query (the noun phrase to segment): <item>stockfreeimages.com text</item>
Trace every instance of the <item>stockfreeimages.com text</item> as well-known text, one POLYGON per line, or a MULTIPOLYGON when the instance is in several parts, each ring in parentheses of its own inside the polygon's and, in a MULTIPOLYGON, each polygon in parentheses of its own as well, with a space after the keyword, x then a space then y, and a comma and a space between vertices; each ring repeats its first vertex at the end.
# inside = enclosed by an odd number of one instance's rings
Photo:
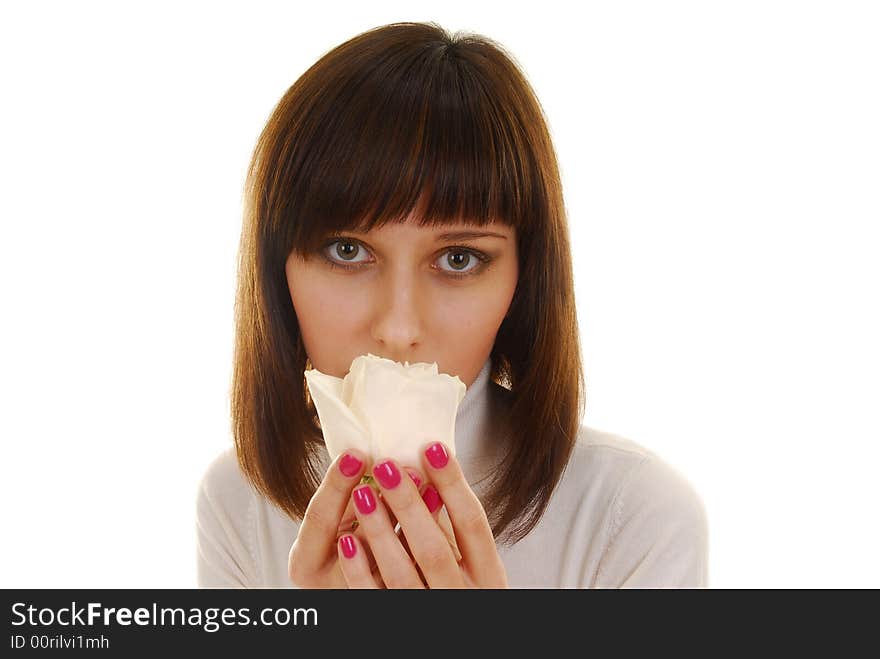
POLYGON ((48 626, 53 625, 70 626, 77 625, 88 626, 101 625, 108 627, 115 625, 128 626, 134 624, 142 626, 183 626, 200 627, 209 632, 215 632, 222 626, 262 625, 267 626, 318 626, 317 610, 313 608, 263 608, 252 618, 250 609, 246 607, 237 609, 216 607, 203 609, 192 607, 187 610, 183 608, 159 608, 156 602, 149 608, 102 607, 102 603, 90 602, 83 607, 74 602, 68 607, 57 609, 36 607, 18 601, 12 607, 13 618, 12 625, 48 626))

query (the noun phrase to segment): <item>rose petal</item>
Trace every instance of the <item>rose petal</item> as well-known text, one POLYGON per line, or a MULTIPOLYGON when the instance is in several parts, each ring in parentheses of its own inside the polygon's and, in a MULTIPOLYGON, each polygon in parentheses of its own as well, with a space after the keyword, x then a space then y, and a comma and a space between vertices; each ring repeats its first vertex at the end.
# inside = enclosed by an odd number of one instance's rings
POLYGON ((349 448, 355 448, 367 455, 371 455, 371 445, 369 437, 357 419, 343 402, 341 396, 342 380, 310 368, 305 373, 307 384, 318 415, 327 450, 332 460, 349 448))
POLYGON ((459 377, 439 373, 437 364, 397 362, 368 354, 355 357, 345 378, 339 379, 313 370, 306 373, 310 391, 315 388, 318 396, 313 395, 328 448, 340 452, 351 446, 363 450, 374 460, 390 457, 404 465, 419 467, 421 463, 421 450, 429 441, 443 441, 455 455, 455 422, 458 406, 467 391, 459 377), (319 396, 323 405, 317 405, 319 396))

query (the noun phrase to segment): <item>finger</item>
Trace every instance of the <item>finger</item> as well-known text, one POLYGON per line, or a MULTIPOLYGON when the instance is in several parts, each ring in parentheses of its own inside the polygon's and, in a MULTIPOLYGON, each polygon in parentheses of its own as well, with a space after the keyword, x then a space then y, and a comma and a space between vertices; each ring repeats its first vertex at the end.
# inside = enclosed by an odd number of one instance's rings
MULTIPOLYGON (((407 467, 404 470, 409 476, 415 485, 417 489, 422 485, 423 478, 419 471, 415 469, 407 467)), ((386 506, 387 509, 396 533, 398 532, 400 528, 399 523, 393 511, 386 506)), ((380 488, 379 494, 381 500, 383 496, 380 488)))
MULTIPOLYGON (((421 487, 422 476, 407 466, 406 470, 415 484, 419 489, 423 500, 432 516, 444 533, 454 553, 456 562, 460 562, 462 557, 455 541, 454 535, 448 515, 442 505, 442 501, 436 489, 431 484, 421 487)), ((412 557, 412 552, 406 540, 405 534, 399 528, 395 530, 407 552, 412 557)), ((416 563, 416 568, 423 581, 427 582, 424 575, 416 563)))
POLYGON ((371 485, 361 485, 354 489, 352 495, 359 523, 359 529, 364 533, 378 567, 383 582, 387 588, 425 588, 413 564, 394 532, 388 512, 382 503, 371 485))
POLYGON ((454 534, 449 517, 445 509, 441 498, 437 490, 433 485, 430 484, 420 489, 422 498, 429 511, 446 537, 454 553, 457 562, 460 562, 462 557, 456 542, 454 534))
MULTIPOLYGON (((347 533, 354 533, 363 538, 363 533, 359 526, 360 522, 356 514, 353 500, 349 497, 349 502, 343 515, 337 533, 337 538, 347 533)), ((397 521, 389 511, 393 525, 396 525, 397 521)), ((378 499, 382 501, 380 494, 378 499)))
POLYGON ((404 470, 412 481, 417 490, 421 490, 421 486, 424 480, 423 476, 417 469, 410 467, 405 467, 404 470))
MULTIPOLYGON (((439 519, 441 512, 444 512, 435 488, 429 485, 422 488, 422 477, 420 473, 407 466, 405 470, 409 475, 417 489, 424 492, 423 499, 433 518, 441 526, 455 554, 456 562, 460 561, 461 556, 454 542, 451 526, 446 515, 446 528, 444 529, 439 519)), ((404 549, 413 561, 420 578, 425 583, 429 583, 418 563, 414 559, 405 534, 398 523, 394 530, 404 549)), ((393 518, 393 513, 388 512, 393 518)))
POLYGON ((468 484, 458 462, 441 442, 434 442, 423 452, 426 475, 436 487, 449 515, 457 544, 463 559, 478 583, 486 587, 502 587, 505 573, 488 519, 480 501, 468 484))
MULTIPOLYGON (((422 488, 420 488, 420 493, 434 520, 440 523, 439 517, 442 510, 442 504, 439 503, 439 494, 436 493, 436 489, 429 485, 424 487, 424 493, 422 493, 422 488), (433 492, 433 496, 429 498, 429 492, 433 492)), ((399 525, 394 529, 406 551, 412 556, 406 537, 399 525)), ((420 478, 413 479, 417 487, 422 483, 420 478)), ((405 469, 409 472, 409 467, 405 469)), ((449 528, 451 534, 451 525, 449 528)))
MULTIPOLYGON (((343 515, 338 533, 340 537, 347 533, 353 533, 361 542, 363 550, 367 553, 372 573, 378 577, 378 567, 364 535, 363 529, 359 527, 359 521, 356 516, 353 501, 350 499, 343 515)), ((407 553, 413 558, 405 537, 392 511, 388 510, 391 522, 395 527, 395 533, 407 553)), ((421 488, 424 478, 420 471, 406 466, 405 470, 417 488, 421 488)), ((446 516, 446 528, 448 537, 458 560, 462 557, 454 543, 451 527, 446 516)), ((434 507, 426 501, 426 505, 433 511, 433 516, 436 520, 442 510, 438 505, 434 507)), ((436 495, 436 489, 432 488, 435 495, 435 499, 439 500, 439 495, 436 495)), ((366 475, 360 479, 362 483, 367 479, 366 475)), ((379 497, 382 501, 381 492, 379 497)), ((417 564, 415 569, 419 570, 417 564)))
MULTIPOLYGON (((362 528, 359 525, 352 499, 350 497, 348 503, 338 530, 338 538, 349 533, 355 535, 357 539, 361 541, 362 549, 366 552, 369 562, 371 570, 374 574, 378 574, 378 568, 368 544, 366 544, 366 538, 362 528)), ((340 572, 340 578, 342 578, 341 570, 340 572)))
MULTIPOLYGON (((407 473, 417 489, 419 489, 423 481, 423 476, 416 470, 407 466, 404 470, 407 473)), ((395 531, 399 538, 403 538, 400 525, 394 512, 390 507, 386 506, 395 531)), ((379 493, 380 499, 384 501, 384 499, 380 488, 379 493)))
POLYGON ((355 514, 353 505, 349 496, 349 498, 346 507, 342 515, 339 526, 337 530, 337 539, 346 533, 350 533, 356 531, 357 527, 357 519, 355 514))
POLYGON ((364 547, 353 534, 346 534, 340 538, 338 543, 339 562, 341 570, 350 589, 378 589, 383 587, 373 573, 364 547))
MULTIPOLYGON (((446 536, 451 548, 454 552, 456 563, 461 562, 461 555, 455 543, 453 532, 444 508, 441 508, 432 515, 438 523, 446 536)), ((412 552, 406 540, 405 534, 400 530, 396 532, 405 550, 412 558, 412 552)), ((427 583, 427 579, 416 562, 416 568, 422 581, 427 583)))
MULTIPOLYGON (((461 560, 461 555, 454 538, 454 535, 448 515, 442 505, 442 501, 435 487, 429 484, 422 487, 424 475, 416 469, 409 467, 403 468, 409 475, 421 495, 424 502, 432 516, 444 532, 455 554, 457 562, 461 560)), ((395 530, 408 553, 412 555, 405 537, 400 531, 399 525, 395 530)))
MULTIPOLYGON (((353 501, 350 496, 347 506, 340 523, 337 535, 337 539, 346 534, 351 533, 358 537, 362 542, 366 542, 366 537, 355 512, 355 507, 353 501)), ((392 520, 392 524, 396 524, 396 519, 389 513, 392 520)), ((380 496, 378 501, 385 505, 380 496)), ((369 553, 369 546, 366 547, 369 553)))
POLYGON ((430 587, 435 588, 455 588, 464 586, 464 580, 448 541, 432 515, 411 479, 401 477, 401 469, 393 459, 386 459, 373 466, 373 474, 381 489, 384 500, 397 517, 404 533, 411 553, 430 587))
POLYGON ((307 575, 322 568, 336 553, 335 546, 341 519, 349 500, 350 494, 364 472, 365 464, 365 456, 357 450, 350 450, 333 461, 308 505, 297 535, 296 551, 290 554, 290 568, 291 578, 297 583, 297 575, 307 575))
POLYGON ((456 557, 456 561, 459 562, 462 560, 462 555, 457 544, 449 515, 445 507, 440 507, 435 514, 437 518, 438 524, 446 536, 456 557))
MULTIPOLYGON (((340 534, 347 531, 353 531, 357 529, 359 522, 355 515, 352 500, 350 500, 346 510, 347 512, 343 519, 344 523, 340 525, 340 534), (349 512, 352 519, 349 521, 349 512)), ((363 475, 359 484, 372 484, 381 502, 382 495, 372 475, 368 472, 363 475)), ((393 527, 397 530, 398 524, 396 517, 393 514, 386 506, 393 527)))

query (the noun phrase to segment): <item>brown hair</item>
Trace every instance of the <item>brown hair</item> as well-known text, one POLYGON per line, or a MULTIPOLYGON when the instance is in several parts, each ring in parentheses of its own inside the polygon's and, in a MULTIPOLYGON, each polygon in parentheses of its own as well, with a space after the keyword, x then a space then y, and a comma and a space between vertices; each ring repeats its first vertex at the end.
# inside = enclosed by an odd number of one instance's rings
POLYGON ((509 389, 510 448, 483 503, 497 541, 519 541, 541 517, 571 455, 585 402, 569 242, 556 156, 540 104, 514 59, 498 43, 477 34, 450 34, 434 23, 397 23, 365 31, 326 53, 292 85, 275 107, 256 145, 245 184, 245 209, 239 257, 234 364, 231 400, 233 433, 240 467, 257 490, 294 518, 301 518, 323 475, 319 468, 323 439, 304 379, 307 359, 286 279, 285 262, 293 250, 305 258, 332 232, 356 229, 363 231, 416 214, 418 225, 436 227, 465 219, 479 226, 498 221, 516 228, 519 278, 507 316, 500 326, 491 355, 491 380, 509 389))

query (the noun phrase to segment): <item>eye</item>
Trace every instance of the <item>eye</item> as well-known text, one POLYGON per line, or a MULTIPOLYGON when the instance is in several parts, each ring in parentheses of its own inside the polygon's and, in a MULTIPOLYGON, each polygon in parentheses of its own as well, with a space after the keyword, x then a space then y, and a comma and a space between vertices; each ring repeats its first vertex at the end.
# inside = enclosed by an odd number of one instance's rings
POLYGON ((454 275, 462 274, 467 275, 482 268, 482 264, 486 260, 481 258, 476 252, 459 248, 453 248, 446 251, 441 258, 441 262, 449 264, 453 270, 444 270, 441 266, 441 270, 445 272, 450 272, 454 275), (472 263, 476 264, 468 270, 467 266, 472 263))
MULTIPOLYGON (((441 265, 438 269, 452 279, 463 278, 478 274, 487 268, 493 258, 479 251, 459 246, 454 246, 445 250, 437 260, 449 265, 451 269, 446 269, 441 265), (468 267, 472 262, 477 263, 472 267, 468 267)), ((366 252, 360 243, 352 239, 337 238, 324 246, 321 252, 331 268, 341 268, 347 270, 359 270, 367 261, 354 259, 361 251, 366 252)))
MULTIPOLYGON (((363 261, 353 261, 354 257, 362 250, 360 244, 347 239, 344 240, 336 240, 326 246, 325 249, 337 245, 333 251, 344 263, 363 263, 363 261)), ((331 263, 335 263, 334 262, 331 258, 331 263)))

